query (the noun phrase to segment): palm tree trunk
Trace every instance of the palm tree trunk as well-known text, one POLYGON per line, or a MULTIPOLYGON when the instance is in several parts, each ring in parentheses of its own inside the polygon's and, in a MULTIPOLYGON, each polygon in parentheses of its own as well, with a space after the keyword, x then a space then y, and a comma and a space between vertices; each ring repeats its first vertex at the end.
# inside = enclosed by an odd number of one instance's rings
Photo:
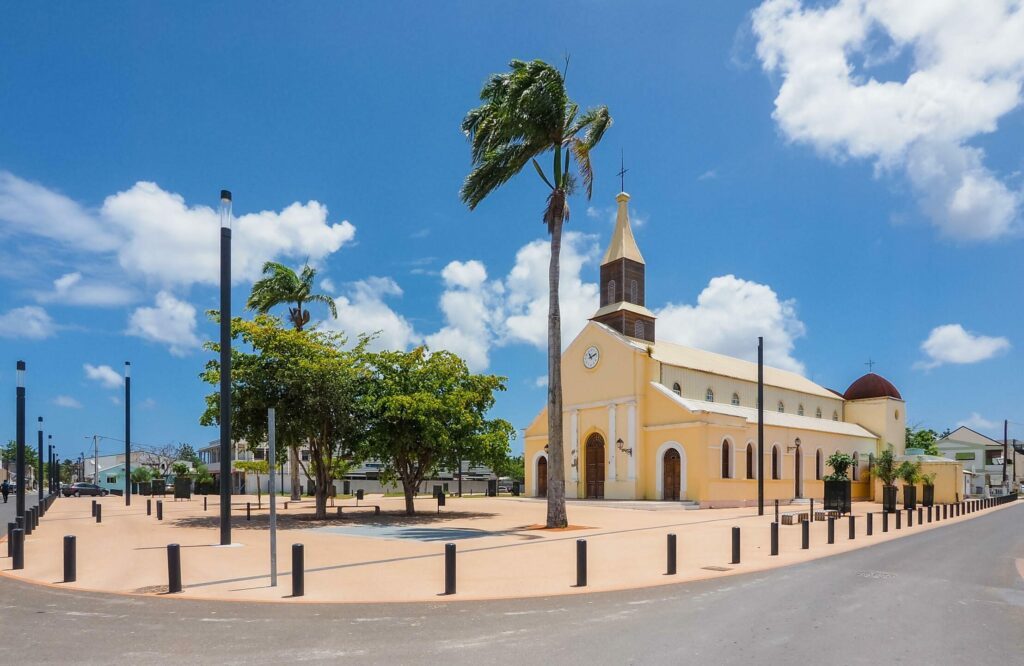
POLYGON ((565 499, 565 471, 564 466, 561 361, 561 339, 559 297, 560 255, 563 214, 557 216, 551 230, 549 276, 548 357, 548 397, 547 406, 548 428, 548 457, 547 516, 546 527, 559 528, 568 526, 565 499))
POLYGON ((299 491, 299 469, 298 444, 294 444, 289 447, 290 462, 289 460, 290 470, 291 501, 297 501, 301 499, 301 495, 299 491))

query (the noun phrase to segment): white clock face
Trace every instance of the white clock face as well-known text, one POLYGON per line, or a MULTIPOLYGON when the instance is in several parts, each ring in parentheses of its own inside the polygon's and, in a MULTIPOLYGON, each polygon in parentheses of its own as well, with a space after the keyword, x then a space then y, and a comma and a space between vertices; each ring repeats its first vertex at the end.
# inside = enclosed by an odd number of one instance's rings
POLYGON ((595 346, 590 346, 585 352, 583 358, 583 363, 586 368, 593 369, 598 364, 600 356, 600 350, 595 346))

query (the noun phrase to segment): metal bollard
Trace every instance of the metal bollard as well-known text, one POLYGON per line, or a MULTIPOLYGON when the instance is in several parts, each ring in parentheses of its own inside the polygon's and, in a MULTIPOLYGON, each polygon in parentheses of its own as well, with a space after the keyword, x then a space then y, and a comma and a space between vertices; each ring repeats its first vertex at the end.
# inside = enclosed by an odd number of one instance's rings
POLYGON ((168 593, 177 593, 182 591, 180 548, 179 544, 170 544, 167 546, 168 568, 168 593))
POLYGON ((918 525, 923 525, 924 523, 924 512, 923 507, 918 507, 918 513, 917 517, 918 525))
POLYGON ((667 535, 667 560, 666 575, 675 575, 677 572, 677 539, 676 534, 671 533, 667 535))
POLYGON ((156 513, 158 522, 163 520, 163 504, 162 500, 157 500, 156 505, 156 513))
MULTIPOLYGON (((933 510, 932 506, 928 506, 927 518, 927 522, 930 523, 932 522, 932 514, 933 510)), ((936 514, 937 512, 937 506, 936 508, 936 514)))
POLYGON ((147 499, 146 510, 146 515, 148 516, 152 515, 152 501, 151 499, 147 499))
POLYGON ((834 544, 835 540, 834 529, 834 524, 835 520, 833 516, 829 516, 827 526, 827 544, 834 544))
POLYGON ((203 508, 204 512, 207 511, 207 496, 204 496, 203 499, 203 508))
POLYGON ((779 536, 778 532, 779 528, 779 523, 773 522, 770 527, 770 556, 777 556, 779 553, 779 536))
POLYGON ((740 527, 732 527, 732 564, 740 564, 740 527))
POLYGON ((76 537, 72 535, 66 535, 63 540, 63 582, 67 583, 76 581, 76 537))
POLYGON ((810 497, 810 503, 809 520, 810 522, 814 522, 815 518, 814 513, 814 499, 810 497))
POLYGON ((7 557, 12 557, 13 551, 13 539, 12 535, 14 530, 17 529, 18 525, 16 522, 8 522, 7 527, 7 533, 8 537, 7 542, 7 557))
POLYGON ((848 532, 848 537, 850 540, 854 540, 856 536, 855 516, 851 514, 848 518, 849 525, 848 532))
POLYGON ((25 531, 19 527, 12 531, 10 538, 13 540, 12 567, 15 570, 20 570, 24 568, 24 541, 25 531))
POLYGON ((913 527, 914 522, 914 518, 913 509, 907 509, 907 528, 913 527))
POLYGON ((292 545, 292 596, 297 597, 304 596, 304 548, 303 544, 297 543, 292 545))
POLYGON ((456 544, 448 542, 445 546, 445 595, 454 595, 456 591, 456 544))
POLYGON ((246 520, 249 521, 251 520, 251 504, 250 502, 246 502, 246 520))
POLYGON ((774 499, 775 518, 775 522, 778 523, 779 521, 779 501, 777 498, 775 501, 774 499))
POLYGON ((95 517, 96 521, 96 523, 101 523, 102 521, 102 506, 101 504, 97 504, 95 517))
POLYGON ((585 539, 578 539, 576 542, 576 554, 577 576, 576 587, 587 587, 587 544, 585 539))
POLYGON ((94 517, 96 512, 97 502, 94 498, 92 501, 91 516, 94 517))
POLYGON ((883 533, 888 532, 888 513, 884 512, 882 514, 882 529, 883 533))
POLYGON ((23 523, 22 527, 25 536, 31 535, 33 531, 34 525, 30 511, 25 511, 23 523))
POLYGON ((808 521, 804 521, 801 523, 802 529, 802 542, 801 549, 809 549, 810 526, 808 521))
POLYGON ((901 520, 902 512, 896 510, 895 515, 895 529, 900 531, 901 527, 901 520))
POLYGON ((873 513, 869 512, 866 517, 866 536, 873 536, 873 513))

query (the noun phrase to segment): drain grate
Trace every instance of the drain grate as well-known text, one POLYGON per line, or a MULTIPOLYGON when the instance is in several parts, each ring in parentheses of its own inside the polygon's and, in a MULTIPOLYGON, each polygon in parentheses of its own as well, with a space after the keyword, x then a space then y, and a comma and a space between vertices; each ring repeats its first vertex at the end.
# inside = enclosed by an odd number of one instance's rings
POLYGON ((857 572, 857 576, 864 578, 873 579, 891 579, 895 578, 895 574, 879 571, 860 571, 862 572, 857 572))

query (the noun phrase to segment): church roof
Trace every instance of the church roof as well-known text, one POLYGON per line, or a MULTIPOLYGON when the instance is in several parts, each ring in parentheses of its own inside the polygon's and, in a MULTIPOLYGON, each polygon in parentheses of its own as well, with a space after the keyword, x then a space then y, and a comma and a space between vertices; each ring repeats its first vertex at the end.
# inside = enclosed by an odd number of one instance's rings
POLYGON ((647 316, 653 318, 657 318, 653 313, 645 307, 640 305, 624 301, 619 302, 612 303, 600 308, 591 318, 594 319, 612 313, 624 310, 647 316))
MULTIPOLYGON (((766 410, 763 415, 765 425, 797 429, 810 430, 873 439, 877 436, 858 424, 766 410)), ((714 402, 709 402, 681 397, 671 390, 658 382, 652 381, 651 386, 664 395, 691 413, 710 413, 743 418, 749 423, 757 424, 757 408, 714 402)))
POLYGON ((630 195, 621 191, 616 198, 618 205, 615 227, 607 250, 601 265, 607 264, 618 259, 626 258, 641 264, 645 263, 632 233, 630 223, 628 211, 628 203, 630 195))
POLYGON ((888 397, 902 400, 902 396, 893 384, 878 374, 869 372, 852 383, 843 395, 845 400, 855 400, 888 397))

